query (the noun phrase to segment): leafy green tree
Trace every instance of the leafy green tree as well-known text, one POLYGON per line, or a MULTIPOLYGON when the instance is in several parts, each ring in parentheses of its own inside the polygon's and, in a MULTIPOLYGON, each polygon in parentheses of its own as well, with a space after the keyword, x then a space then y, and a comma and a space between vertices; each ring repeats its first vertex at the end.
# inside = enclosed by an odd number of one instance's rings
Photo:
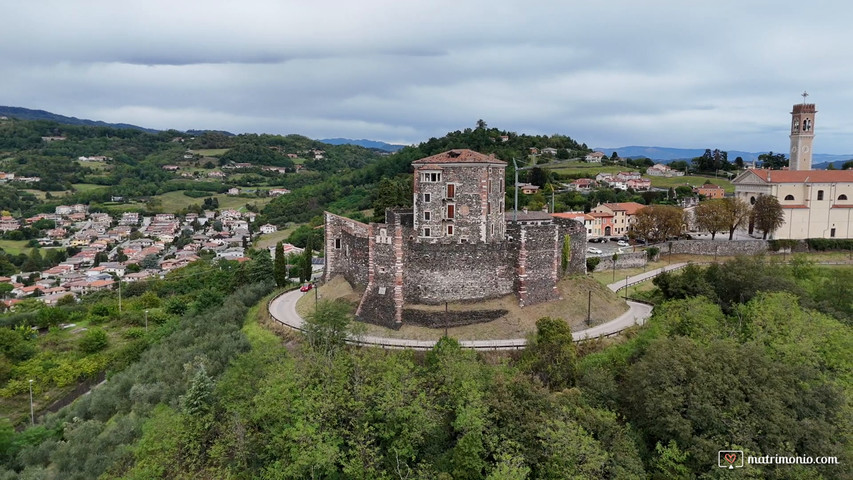
POLYGON ((728 208, 725 199, 711 199, 700 203, 694 210, 695 221, 697 228, 711 233, 713 241, 717 232, 727 229, 729 225, 727 213, 728 208))
POLYGON ((775 196, 760 194, 752 208, 751 219, 751 223, 759 230, 763 233, 762 239, 766 239, 768 235, 772 233, 783 225, 785 221, 784 211, 775 196))
POLYGON ((98 328, 93 328, 86 331, 80 341, 79 346, 80 349, 83 353, 90 354, 96 353, 106 348, 109 342, 106 332, 102 329, 98 328))
POLYGON ((544 385, 553 390, 561 390, 573 386, 576 378, 576 362, 577 354, 570 327, 564 320, 557 318, 543 317, 536 322, 537 330, 524 353, 524 361, 528 369, 542 381, 544 385))
POLYGON ((781 169, 784 167, 788 166, 788 160, 785 155, 786 154, 781 153, 775 154, 771 151, 770 152, 758 155, 758 160, 761 164, 763 168, 767 168, 775 170, 781 169))
POLYGON ((569 235, 565 235, 563 241, 562 249, 561 254, 561 267, 563 274, 567 271, 571 257, 571 244, 569 235))
POLYGON ((273 275, 276 283, 279 287, 283 287, 287 285, 287 259, 284 253, 282 242, 277 242, 275 249, 274 268, 273 275))
POLYGON ((316 304, 314 311, 305 318, 305 332, 309 345, 316 351, 325 356, 332 356, 343 347, 349 333, 351 319, 348 306, 344 302, 323 300, 316 304))
POLYGON ((678 236, 681 232, 684 224, 683 213, 682 209, 673 206, 661 205, 654 205, 643 208, 636 214, 636 221, 633 227, 633 231, 636 237, 644 239, 650 242, 660 242, 672 237, 678 236))
POLYGON ((304 282, 310 280, 312 276, 313 264, 312 266, 313 254, 312 248, 313 242, 309 241, 305 248, 300 262, 299 269, 299 276, 300 282, 304 282))
POLYGON ((670 440, 666 447, 659 442, 655 446, 655 457, 654 466, 655 470, 652 478, 661 480, 678 479, 689 480, 691 477, 689 469, 685 464, 688 454, 680 450, 677 444, 674 440, 670 440))
POLYGON ((723 205, 725 206, 724 215, 726 222, 726 227, 729 232, 729 240, 732 240, 734 232, 746 222, 750 215, 751 210, 750 205, 740 198, 734 197, 727 197, 723 199, 723 205))

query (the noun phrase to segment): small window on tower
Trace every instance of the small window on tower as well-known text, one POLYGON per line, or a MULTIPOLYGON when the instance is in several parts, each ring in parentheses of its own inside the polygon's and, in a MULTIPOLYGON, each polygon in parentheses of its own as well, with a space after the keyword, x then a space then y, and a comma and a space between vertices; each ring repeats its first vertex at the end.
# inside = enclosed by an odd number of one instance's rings
POLYGON ((447 235, 453 235, 454 231, 454 227, 452 225, 448 225, 447 228, 447 235))
POLYGON ((454 204, 450 204, 448 205, 447 206, 447 219, 451 219, 455 218, 455 206, 454 204))
POLYGON ((340 238, 336 238, 335 241, 335 247, 336 249, 340 249, 341 247, 341 240, 340 238))
POLYGON ((454 198, 455 196, 455 185, 453 184, 447 184, 446 189, 447 194, 447 198, 454 198))
POLYGON ((429 211, 424 211, 424 221, 430 221, 431 219, 431 212, 429 211))
POLYGON ((822 190, 818 190, 817 195, 817 200, 821 201, 822 200, 824 199, 824 191, 822 190))
POLYGON ((430 203, 431 201, 431 194, 429 193, 424 193, 423 195, 423 199, 424 203, 430 203))
POLYGON ((788 201, 792 201, 794 200, 794 196, 792 195, 786 195, 784 199, 784 200, 788 201))
POLYGON ((423 236, 426 237, 431 237, 431 229, 429 228, 424 228, 423 232, 423 236))

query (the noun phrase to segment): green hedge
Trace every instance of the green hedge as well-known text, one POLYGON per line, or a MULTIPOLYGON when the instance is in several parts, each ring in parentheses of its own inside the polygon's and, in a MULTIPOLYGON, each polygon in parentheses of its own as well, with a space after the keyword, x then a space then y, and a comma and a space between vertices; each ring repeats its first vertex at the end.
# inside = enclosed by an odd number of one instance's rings
POLYGON ((806 239, 805 241, 811 251, 843 250, 853 250, 853 239, 832 239, 816 238, 814 239, 806 239))

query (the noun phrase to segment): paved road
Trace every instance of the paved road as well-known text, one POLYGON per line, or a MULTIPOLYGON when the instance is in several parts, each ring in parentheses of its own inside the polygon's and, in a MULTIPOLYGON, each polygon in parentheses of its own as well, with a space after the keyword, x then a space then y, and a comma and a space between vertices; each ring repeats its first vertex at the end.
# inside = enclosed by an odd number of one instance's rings
MULTIPOLYGON (((638 302, 628 301, 629 310, 611 321, 583 330, 573 332, 573 337, 575 341, 615 334, 635 324, 641 325, 651 316, 652 306, 638 302)), ((272 317, 283 324, 297 330, 303 330, 303 320, 296 312, 296 302, 304 293, 295 290, 281 295, 270 302, 269 309, 272 317)), ((422 341, 370 336, 363 336, 349 340, 353 344, 377 346, 385 348, 426 350, 432 348, 436 342, 431 340, 422 341)), ((464 341, 459 341, 463 347, 481 350, 511 350, 523 348, 526 344, 526 338, 515 339, 464 341)), ((651 278, 665 269, 667 271, 679 268, 686 264, 674 264, 663 269, 659 269, 629 278, 629 284, 651 278)), ((625 286, 623 281, 607 286, 614 292, 625 286)), ((314 295, 310 291, 307 295, 314 295)))

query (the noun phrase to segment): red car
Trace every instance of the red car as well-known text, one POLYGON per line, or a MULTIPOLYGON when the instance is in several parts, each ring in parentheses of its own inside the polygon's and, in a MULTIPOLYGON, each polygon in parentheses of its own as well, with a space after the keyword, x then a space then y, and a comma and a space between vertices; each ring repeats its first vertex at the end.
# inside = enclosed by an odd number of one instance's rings
POLYGON ((309 283, 300 287, 300 291, 303 292, 307 292, 313 289, 313 284, 309 283))

